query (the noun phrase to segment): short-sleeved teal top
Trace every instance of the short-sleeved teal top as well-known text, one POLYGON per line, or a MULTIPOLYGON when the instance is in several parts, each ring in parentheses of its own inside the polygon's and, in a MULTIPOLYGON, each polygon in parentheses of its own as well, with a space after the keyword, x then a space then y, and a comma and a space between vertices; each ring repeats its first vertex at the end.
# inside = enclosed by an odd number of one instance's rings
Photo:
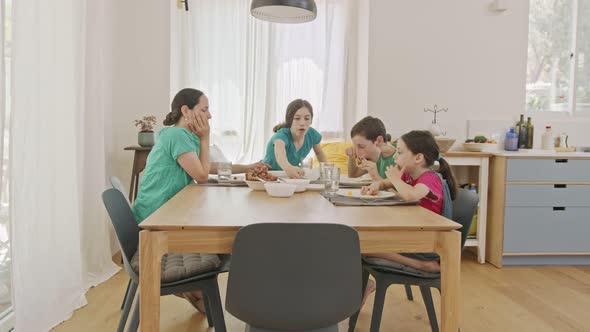
POLYGON ((142 177, 137 197, 134 203, 132 210, 138 224, 145 219, 166 202, 189 184, 192 180, 191 176, 183 169, 177 161, 178 156, 184 153, 191 152, 195 152, 200 156, 200 139, 195 135, 184 128, 178 127, 164 127, 158 133, 157 142, 152 149, 147 159, 145 171, 142 177))
POLYGON ((299 150, 295 147, 294 141, 291 133, 290 128, 281 128, 274 134, 267 145, 265 157, 263 161, 264 162, 270 165, 272 170, 282 170, 281 166, 278 163, 275 156, 275 149, 274 142, 278 139, 283 140, 285 143, 286 153, 289 163, 295 166, 299 166, 302 161, 309 153, 313 147, 315 145, 320 143, 322 138, 321 134, 315 129, 310 127, 305 135, 303 144, 299 150))
POLYGON ((385 173, 387 166, 394 165, 395 165, 394 156, 396 154, 393 154, 387 157, 383 157, 380 155, 376 163, 376 165, 379 175, 384 179, 388 178, 387 177, 385 173))

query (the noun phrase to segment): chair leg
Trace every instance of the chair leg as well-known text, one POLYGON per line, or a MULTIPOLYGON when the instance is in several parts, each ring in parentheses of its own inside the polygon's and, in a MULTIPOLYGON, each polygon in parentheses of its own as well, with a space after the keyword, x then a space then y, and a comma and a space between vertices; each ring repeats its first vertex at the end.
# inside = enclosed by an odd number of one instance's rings
POLYGON ((407 298, 409 301, 413 301, 414 300, 413 297, 412 290, 410 285, 404 285, 407 298))
POLYGON ((213 323, 211 312, 211 308, 209 304, 209 300, 206 294, 206 292, 202 292, 203 300, 205 306, 205 310, 209 328, 214 326, 213 323))
MULTIPOLYGON (((354 332, 355 327, 360 313, 361 308, 359 308, 349 319, 349 327, 348 332, 354 332)), ((361 299, 364 294, 366 287, 368 283, 369 276, 369 272, 367 270, 363 269, 362 270, 362 280, 361 299)))
POLYGON ((135 283, 131 282, 130 278, 130 283, 126 292, 125 300, 123 308, 123 312, 122 312, 118 327, 117 332, 123 332, 126 324, 131 307, 133 302, 138 285, 135 283))
POLYGON ((130 288, 132 281, 130 278, 128 284, 122 303, 121 304, 121 309, 123 309, 126 302, 126 300, 128 297, 130 288))
POLYGON ((437 332, 439 331, 436 314, 434 306, 430 288, 427 286, 420 286, 420 290, 425 304, 431 327, 432 332, 437 332))
POLYGON ((370 332, 379 332, 382 315, 386 293, 388 286, 381 278, 376 277, 376 288, 375 297, 372 316, 370 332))
POLYGON ((214 328, 216 332, 227 332, 224 317, 224 313, 221 300, 218 285, 216 277, 206 286, 202 289, 209 303, 207 312, 210 312, 214 328))
POLYGON ((134 306, 134 308, 133 312, 129 326, 128 332, 137 332, 139 325, 139 321, 140 315, 139 311, 140 303, 140 294, 138 294, 136 302, 134 306))

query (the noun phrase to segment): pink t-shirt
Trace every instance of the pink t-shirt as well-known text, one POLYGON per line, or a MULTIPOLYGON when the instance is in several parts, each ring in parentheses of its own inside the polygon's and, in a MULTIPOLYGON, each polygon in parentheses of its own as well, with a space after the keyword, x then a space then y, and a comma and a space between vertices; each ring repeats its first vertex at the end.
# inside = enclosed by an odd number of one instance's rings
POLYGON ((413 179, 406 173, 402 174, 401 180, 410 185, 414 187, 419 183, 423 184, 430 190, 429 194, 420 200, 419 205, 438 214, 442 214, 443 198, 443 190, 442 183, 439 177, 435 174, 431 172, 425 172, 417 179, 413 179))

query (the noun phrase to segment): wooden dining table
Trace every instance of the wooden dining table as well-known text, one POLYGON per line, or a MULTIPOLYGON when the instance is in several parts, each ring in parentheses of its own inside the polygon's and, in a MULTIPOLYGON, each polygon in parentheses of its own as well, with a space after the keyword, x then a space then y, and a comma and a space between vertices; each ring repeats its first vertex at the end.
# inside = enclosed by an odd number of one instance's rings
POLYGON ((276 198, 268 196, 265 191, 254 191, 245 187, 213 187, 189 185, 167 202, 141 223, 140 242, 140 324, 142 332, 159 331, 160 323, 160 307, 161 257, 168 253, 231 253, 234 239, 240 227, 255 223, 281 222, 288 223, 336 223, 350 226, 358 231, 362 253, 402 252, 406 253, 425 252, 437 252, 440 256, 442 286, 441 293, 441 327, 443 332, 457 332, 460 318, 460 241, 459 224, 418 206, 335 206, 317 192, 297 193, 289 198, 276 198))

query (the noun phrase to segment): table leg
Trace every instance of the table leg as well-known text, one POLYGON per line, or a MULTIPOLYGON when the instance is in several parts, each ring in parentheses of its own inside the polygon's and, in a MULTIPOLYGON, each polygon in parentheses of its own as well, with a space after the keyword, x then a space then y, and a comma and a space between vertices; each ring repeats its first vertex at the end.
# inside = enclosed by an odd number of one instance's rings
POLYGON ((480 197, 478 221, 477 229, 478 247, 478 261, 481 265, 485 263, 486 249, 487 216, 488 190, 489 168, 489 158, 482 158, 482 162, 480 166, 479 175, 479 193, 480 197))
POLYGON ((442 332, 457 332, 460 319, 460 275, 461 271, 460 266, 460 253, 461 233, 457 231, 451 231, 447 232, 440 232, 437 245, 437 252, 440 256, 441 270, 441 322, 442 332))
POLYGON ((159 331, 160 325, 160 296, 161 274, 161 258, 166 251, 167 241, 166 236, 160 232, 154 232, 143 230, 140 234, 139 248, 140 252, 140 270, 139 277, 140 281, 139 285, 140 299, 140 328, 142 332, 146 332, 159 331))

